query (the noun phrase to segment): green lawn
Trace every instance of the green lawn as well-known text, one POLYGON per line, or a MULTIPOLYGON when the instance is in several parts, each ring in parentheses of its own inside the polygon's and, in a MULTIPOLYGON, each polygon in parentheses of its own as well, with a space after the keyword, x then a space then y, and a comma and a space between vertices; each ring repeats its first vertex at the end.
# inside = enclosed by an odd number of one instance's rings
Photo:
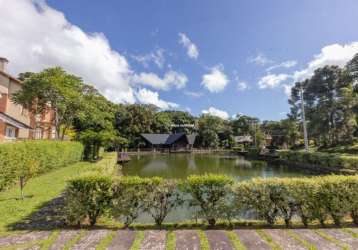
POLYGON ((0 222, 0 234, 5 234, 10 233, 8 227, 10 225, 22 220, 35 211, 44 204, 59 196, 66 186, 66 180, 72 177, 89 170, 96 166, 101 165, 106 166, 115 162, 115 153, 104 154, 104 159, 96 163, 80 162, 54 171, 32 179, 27 184, 24 191, 26 196, 25 200, 20 200, 20 191, 17 185, 8 190, 0 193, 0 213, 1 217, 0 222))

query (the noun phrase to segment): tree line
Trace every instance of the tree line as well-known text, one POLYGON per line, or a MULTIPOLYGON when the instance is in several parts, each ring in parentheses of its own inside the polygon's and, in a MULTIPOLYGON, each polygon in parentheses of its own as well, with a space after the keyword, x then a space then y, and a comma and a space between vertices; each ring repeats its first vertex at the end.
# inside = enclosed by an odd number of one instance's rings
POLYGON ((99 148, 105 146, 118 149, 124 147, 134 148, 143 147, 144 143, 140 136, 141 133, 162 133, 181 132, 197 134, 196 146, 207 148, 232 148, 236 146, 235 136, 249 135, 253 140, 250 146, 261 147, 267 143, 267 137, 272 136, 269 143, 282 147, 300 147, 303 143, 300 99, 300 91, 303 90, 303 96, 306 112, 308 131, 311 143, 320 147, 326 147, 342 144, 352 143, 357 135, 358 91, 358 54, 345 67, 327 66, 317 69, 311 78, 294 84, 289 101, 291 110, 286 119, 278 121, 261 121, 257 118, 244 115, 239 115, 227 120, 207 114, 196 117, 187 112, 175 110, 162 111, 153 105, 133 104, 116 104, 108 100, 92 85, 84 82, 82 78, 69 73, 59 67, 49 68, 37 73, 27 72, 19 74, 19 79, 23 81, 23 88, 12 96, 13 101, 24 106, 35 114, 39 114, 51 107, 54 113, 54 122, 57 139, 70 138, 81 141, 85 146, 85 155, 89 158, 94 159, 98 157, 99 148), (179 126, 193 123, 193 127, 179 126))

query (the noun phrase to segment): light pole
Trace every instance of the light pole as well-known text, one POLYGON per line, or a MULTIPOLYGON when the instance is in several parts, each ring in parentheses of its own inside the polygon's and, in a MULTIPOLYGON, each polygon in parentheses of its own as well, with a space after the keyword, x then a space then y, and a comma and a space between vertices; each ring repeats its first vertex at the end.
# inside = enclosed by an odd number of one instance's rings
POLYGON ((303 95, 303 91, 302 84, 300 84, 300 91, 301 103, 302 119, 303 127, 304 139, 305 151, 308 151, 309 148, 308 141, 307 129, 305 115, 304 102, 303 95))

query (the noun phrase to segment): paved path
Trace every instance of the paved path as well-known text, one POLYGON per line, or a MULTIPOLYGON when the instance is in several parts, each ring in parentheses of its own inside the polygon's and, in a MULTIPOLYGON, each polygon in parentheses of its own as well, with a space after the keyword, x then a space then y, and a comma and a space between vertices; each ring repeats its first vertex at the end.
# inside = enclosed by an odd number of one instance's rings
POLYGON ((174 231, 174 241, 167 245, 167 231, 161 230, 148 230, 143 233, 138 233, 138 231, 124 230, 113 231, 104 229, 83 231, 77 230, 65 230, 55 233, 48 231, 35 231, 12 236, 0 237, 0 249, 49 249, 53 250, 62 249, 73 249, 77 250, 92 249, 129 250, 135 241, 138 247, 134 250, 198 250, 203 249, 203 242, 206 242, 212 250, 236 250, 235 246, 243 245, 246 249, 261 250, 271 249, 273 245, 279 246, 283 249, 294 250, 303 250, 308 248, 312 248, 328 250, 345 249, 358 249, 358 228, 338 229, 321 229, 317 230, 303 229, 262 229, 259 235, 255 229, 238 229, 231 232, 223 230, 206 230, 204 234, 199 234, 197 230, 178 230, 174 231), (263 233, 266 237, 262 238, 263 233))

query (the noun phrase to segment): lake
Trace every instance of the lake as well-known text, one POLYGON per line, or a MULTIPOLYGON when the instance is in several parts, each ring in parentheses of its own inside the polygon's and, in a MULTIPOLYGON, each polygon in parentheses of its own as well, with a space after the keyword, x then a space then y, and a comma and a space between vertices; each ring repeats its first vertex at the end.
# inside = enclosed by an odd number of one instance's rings
POLYGON ((170 178, 185 179, 187 176, 195 174, 201 175, 207 173, 222 174, 230 176, 238 180, 247 180, 252 178, 261 177, 265 178, 274 177, 297 177, 307 175, 303 172, 293 168, 283 165, 275 165, 261 161, 262 162, 245 160, 243 157, 224 154, 153 154, 151 155, 143 155, 131 156, 131 161, 125 164, 122 169, 123 175, 147 177, 158 176, 165 178, 170 178))
MULTIPOLYGON (((310 175, 308 173, 301 171, 296 168, 290 168, 284 165, 275 165, 261 161, 251 161, 239 156, 235 156, 224 154, 181 154, 163 154, 141 155, 131 156, 131 161, 123 165, 122 174, 126 176, 133 176, 148 177, 159 176, 165 178, 185 179, 187 176, 195 174, 199 175, 207 173, 222 174, 230 176, 238 181, 248 180, 253 178, 288 177, 298 177, 310 175)), ((178 207, 176 210, 171 212, 164 222, 177 222, 192 219, 192 212, 178 207)), ((135 221, 142 223, 153 223, 152 219, 148 214, 143 214, 135 221)))

